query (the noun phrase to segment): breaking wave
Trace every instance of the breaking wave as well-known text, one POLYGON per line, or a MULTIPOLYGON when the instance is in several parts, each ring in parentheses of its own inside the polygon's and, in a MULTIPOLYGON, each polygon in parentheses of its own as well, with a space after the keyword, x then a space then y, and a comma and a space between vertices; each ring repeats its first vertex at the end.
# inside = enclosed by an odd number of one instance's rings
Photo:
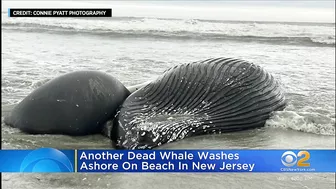
POLYGON ((286 111, 280 111, 274 113, 273 117, 266 122, 266 127, 271 127, 287 129, 298 131, 323 135, 335 135, 335 113, 331 113, 331 112, 327 114, 322 112, 315 111, 311 112, 312 111, 305 111, 301 112, 285 110, 286 111))
POLYGON ((13 30, 21 30, 31 32, 46 32, 69 33, 83 33, 115 38, 127 37, 142 38, 160 38, 182 40, 201 40, 251 42, 290 45, 335 47, 335 24, 329 24, 276 23, 258 22, 244 22, 222 21, 190 20, 167 19, 151 18, 93 18, 89 19, 75 18, 10 18, 3 15, 2 20, 2 29, 13 30))

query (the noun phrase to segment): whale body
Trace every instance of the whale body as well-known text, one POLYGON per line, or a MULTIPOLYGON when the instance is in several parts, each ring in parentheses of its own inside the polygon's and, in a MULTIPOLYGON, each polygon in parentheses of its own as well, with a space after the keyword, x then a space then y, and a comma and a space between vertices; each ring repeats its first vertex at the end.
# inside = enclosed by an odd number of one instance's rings
POLYGON ((205 60, 176 66, 166 71, 162 76, 139 89, 126 98, 113 122, 113 126, 110 135, 117 148, 124 149, 151 149, 167 143, 183 139, 183 138, 211 133, 229 132, 255 128, 264 126, 265 122, 271 116, 272 112, 282 110, 286 105, 285 97, 278 81, 268 72, 261 67, 250 62, 242 60, 230 58, 213 58, 205 60))
POLYGON ((130 93, 122 83, 115 78, 103 72, 93 71, 76 71, 58 77, 48 82, 36 89, 26 97, 17 105, 14 108, 10 114, 6 116, 4 122, 13 127, 18 128, 24 132, 32 134, 62 134, 75 136, 78 135, 85 135, 99 133, 102 131, 105 122, 114 117, 119 107, 130 93))

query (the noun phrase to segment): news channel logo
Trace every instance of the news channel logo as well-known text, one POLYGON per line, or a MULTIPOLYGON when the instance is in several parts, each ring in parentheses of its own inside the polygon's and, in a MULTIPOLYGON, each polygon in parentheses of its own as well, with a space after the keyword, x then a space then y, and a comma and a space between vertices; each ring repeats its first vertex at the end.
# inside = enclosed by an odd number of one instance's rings
POLYGON ((287 151, 283 153, 281 157, 282 164, 287 167, 291 167, 295 166, 300 167, 309 167, 310 165, 309 161, 310 157, 310 153, 307 151, 299 151, 297 154, 292 151, 287 151))
POLYGON ((20 170, 20 172, 74 172, 74 169, 72 164, 68 157, 62 152, 59 150, 52 148, 41 148, 31 152, 25 157, 21 163, 20 170))

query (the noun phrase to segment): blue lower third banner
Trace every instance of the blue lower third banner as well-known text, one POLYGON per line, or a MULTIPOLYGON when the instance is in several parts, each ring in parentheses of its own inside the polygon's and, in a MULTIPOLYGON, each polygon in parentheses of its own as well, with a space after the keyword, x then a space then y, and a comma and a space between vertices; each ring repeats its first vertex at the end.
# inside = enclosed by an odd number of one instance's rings
POLYGON ((0 172, 336 172, 336 150, 59 150, 51 148, 42 148, 34 150, 0 150, 0 172))

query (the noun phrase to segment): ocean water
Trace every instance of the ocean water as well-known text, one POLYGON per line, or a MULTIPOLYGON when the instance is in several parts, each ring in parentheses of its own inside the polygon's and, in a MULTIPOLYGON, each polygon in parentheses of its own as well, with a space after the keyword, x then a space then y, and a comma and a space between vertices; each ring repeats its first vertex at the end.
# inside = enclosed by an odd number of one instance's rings
MULTIPOLYGON (((132 17, 118 17, 93 19, 67 18, 7 18, 7 12, 2 12, 2 123, 1 131, 3 148, 16 148, 21 149, 47 147, 78 149, 112 148, 110 140, 100 135, 77 137, 57 135, 29 135, 3 124, 3 117, 28 94, 51 79, 63 74, 79 70, 97 70, 109 73, 126 85, 130 86, 153 80, 172 66, 214 57, 231 57, 244 59, 260 65, 273 74, 282 84, 288 100, 288 106, 284 111, 276 112, 267 122, 264 128, 233 133, 199 136, 161 146, 160 149, 289 149, 293 148, 312 149, 328 149, 335 148, 335 24, 309 23, 254 22, 187 19, 140 18, 132 17)), ((335 174, 261 174, 66 174, 3 174, 2 185, 7 188, 179 188, 335 188, 335 174)))

